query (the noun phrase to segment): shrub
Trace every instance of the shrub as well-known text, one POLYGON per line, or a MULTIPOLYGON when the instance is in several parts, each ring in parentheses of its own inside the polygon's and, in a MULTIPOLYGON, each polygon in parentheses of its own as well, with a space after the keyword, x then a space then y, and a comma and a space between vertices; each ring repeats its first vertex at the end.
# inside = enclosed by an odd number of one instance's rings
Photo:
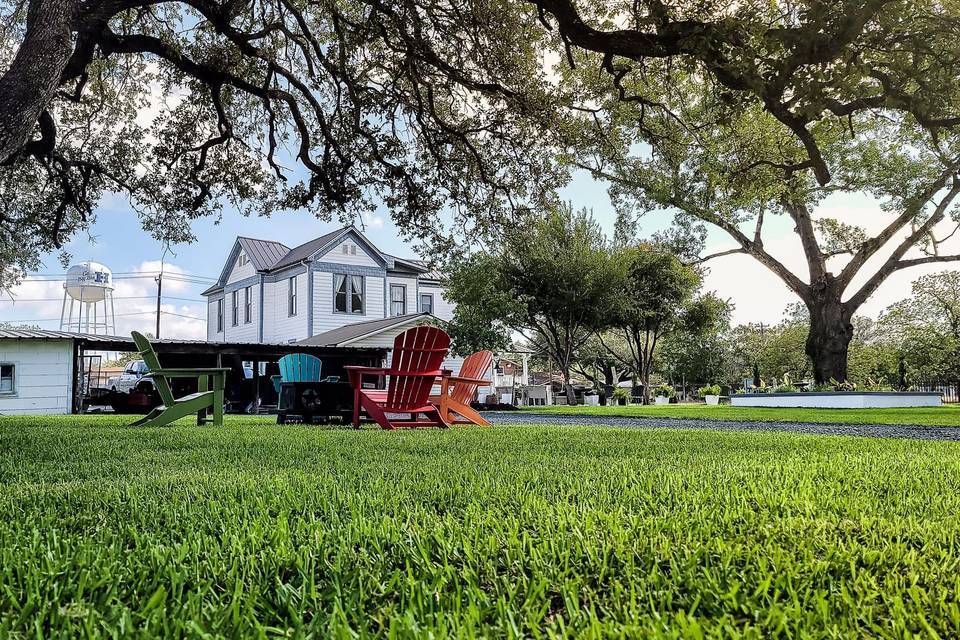
POLYGON ((720 385, 716 384, 709 384, 711 385, 706 385, 698 389, 698 394, 702 397, 709 395, 721 395, 721 389, 720 385))
POLYGON ((622 387, 617 387, 613 390, 612 397, 616 400, 622 400, 629 401, 630 397, 630 390, 626 388, 622 387))
POLYGON ((673 398, 676 394, 674 388, 670 385, 662 384, 657 386, 654 390, 654 395, 658 397, 662 397, 673 398))
POLYGON ((841 382, 831 378, 829 382, 813 386, 811 390, 819 392, 850 392, 858 390, 857 384, 849 381, 841 382))

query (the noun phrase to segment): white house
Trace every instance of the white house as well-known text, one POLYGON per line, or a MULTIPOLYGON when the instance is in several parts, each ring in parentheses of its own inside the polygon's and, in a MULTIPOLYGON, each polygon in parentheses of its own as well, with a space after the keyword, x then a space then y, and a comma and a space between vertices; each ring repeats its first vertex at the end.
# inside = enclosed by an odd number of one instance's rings
MULTIPOLYGON (((392 346, 392 340, 399 332, 433 317, 446 321, 452 318, 454 307, 445 297, 439 273, 429 270, 421 261, 396 257, 380 251, 354 226, 347 226, 290 249, 279 242, 238 237, 228 255, 217 283, 202 294, 207 298, 207 339, 211 342, 246 342, 303 343, 328 346, 392 346)), ((451 358, 445 365, 458 370, 460 361, 451 358)))

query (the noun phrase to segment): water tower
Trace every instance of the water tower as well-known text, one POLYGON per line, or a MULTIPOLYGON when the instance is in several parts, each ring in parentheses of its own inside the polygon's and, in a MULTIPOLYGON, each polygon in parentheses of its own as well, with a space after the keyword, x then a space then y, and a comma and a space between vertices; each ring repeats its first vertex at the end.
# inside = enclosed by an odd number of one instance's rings
POLYGON ((61 316, 60 329, 64 331, 111 335, 115 333, 115 319, 113 297, 112 272, 104 265, 91 261, 86 261, 70 267, 67 272, 61 316), (77 311, 75 316, 74 309, 76 305, 77 311), (67 306, 69 298, 69 311, 67 306))

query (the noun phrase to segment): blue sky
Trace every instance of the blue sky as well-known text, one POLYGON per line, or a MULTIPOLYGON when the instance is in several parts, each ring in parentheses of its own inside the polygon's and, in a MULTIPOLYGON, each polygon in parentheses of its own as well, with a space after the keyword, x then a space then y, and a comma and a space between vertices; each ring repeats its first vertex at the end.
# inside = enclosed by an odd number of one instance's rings
MULTIPOLYGON (((174 246, 164 265, 167 271, 216 278, 237 234, 275 240, 293 247, 335 228, 336 223, 321 222, 304 212, 282 213, 269 218, 246 218, 230 208, 224 210, 221 222, 205 219, 194 222, 195 243, 174 246)), ((96 222, 88 233, 75 237, 66 247, 76 261, 91 259, 104 263, 115 272, 157 271, 163 247, 141 229, 139 220, 122 199, 111 196, 98 209, 96 222)), ((712 262, 705 287, 734 302, 734 322, 778 322, 786 305, 797 300, 771 272, 747 256, 733 256, 712 262)), ((0 305, 0 320, 36 323, 43 328, 58 328, 62 290, 59 282, 28 281, 13 292, 20 301, 13 304, 5 296, 0 305)), ((164 336, 202 337, 204 329, 205 306, 199 296, 205 286, 183 282, 166 281, 164 287, 164 336)), ((151 277, 117 281, 117 327, 119 334, 133 329, 152 330, 155 288, 151 277)), ((603 183, 593 181, 587 174, 579 174, 561 195, 576 207, 589 207, 608 235, 612 233, 615 214, 603 183)), ((862 194, 832 196, 817 212, 822 215, 829 215, 874 229, 885 220, 877 203, 862 194)), ((770 220, 765 228, 766 247, 800 274, 805 274, 800 247, 785 218, 770 220)), ((383 250, 399 256, 413 256, 412 250, 404 244, 385 209, 366 220, 365 234, 383 250)), ((887 305, 909 294, 909 283, 922 272, 918 270, 895 275, 862 311, 875 317, 887 305)), ((647 235, 669 223, 670 215, 658 211, 642 220, 641 235, 647 235)), ((732 241, 719 230, 709 235, 708 251, 732 248, 732 241)), ((46 256, 43 272, 56 273, 63 271, 55 255, 46 256)))

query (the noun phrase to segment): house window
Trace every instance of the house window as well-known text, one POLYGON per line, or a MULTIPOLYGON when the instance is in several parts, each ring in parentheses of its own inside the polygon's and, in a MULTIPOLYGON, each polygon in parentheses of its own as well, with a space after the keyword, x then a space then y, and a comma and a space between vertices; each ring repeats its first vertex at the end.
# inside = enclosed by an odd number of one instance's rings
POLYGON ((390 316, 396 316, 405 315, 406 311, 406 285, 390 284, 390 316))
POLYGON ((252 319, 252 286, 247 286, 244 290, 244 323, 251 323, 252 319))
POLYGON ((364 277, 356 275, 334 274, 334 311, 340 313, 364 314, 364 302, 365 284, 364 277))
POLYGON ((293 316, 297 315, 297 276, 293 276, 288 279, 288 316, 293 316))
POLYGON ((216 311, 217 323, 217 332, 219 333, 223 332, 224 328, 224 301, 222 297, 216 301, 217 307, 216 311))
POLYGON ((2 363, 0 366, 0 394, 14 394, 16 390, 15 387, 15 365, 11 363, 2 363))
POLYGON ((357 249, 356 245, 350 245, 350 251, 351 255, 356 255, 357 249))
POLYGON ((348 244, 346 243, 345 242, 342 246, 342 253, 345 255, 349 254, 348 253, 348 244))
POLYGON ((427 293, 421 293, 420 296, 420 313, 433 313, 433 294, 427 293))
POLYGON ((232 291, 232 326, 237 326, 239 322, 239 290, 232 291))
POLYGON ((243 266, 247 265, 249 261, 247 255, 246 257, 245 253, 240 253, 239 257, 238 258, 238 266, 242 267, 243 266))

